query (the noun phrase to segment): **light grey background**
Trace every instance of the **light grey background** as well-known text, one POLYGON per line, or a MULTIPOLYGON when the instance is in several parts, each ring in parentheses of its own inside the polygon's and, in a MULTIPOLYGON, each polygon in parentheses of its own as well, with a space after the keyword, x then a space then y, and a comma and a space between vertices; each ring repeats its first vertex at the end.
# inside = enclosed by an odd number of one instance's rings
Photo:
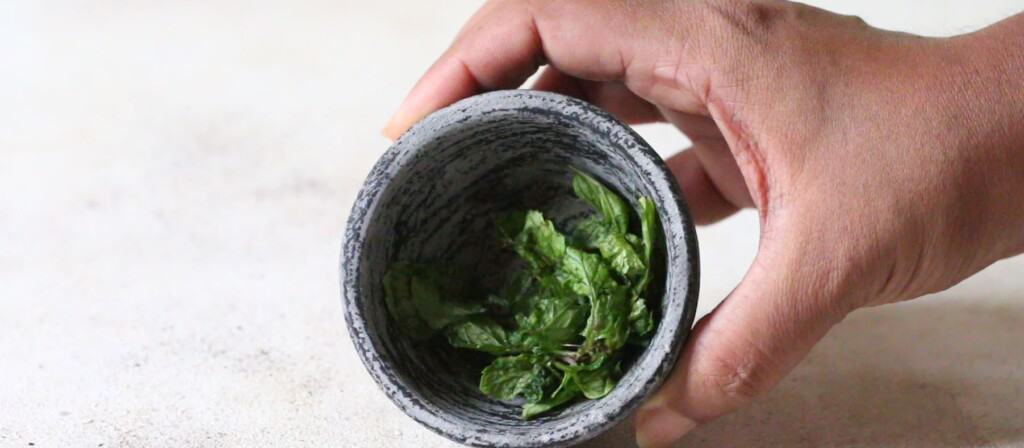
MULTIPOLYGON (((342 321, 337 274, 340 239, 347 211, 366 172, 389 143, 377 133, 407 90, 479 4, 473 1, 73 1, 1 0, 0 5, 0 446, 239 446, 441 447, 453 445, 408 420, 377 390, 353 352, 342 321)), ((834 330, 777 390, 754 406, 694 432, 684 446, 1024 446, 1024 258, 1002 262, 952 290, 913 303, 857 312, 834 330)), ((811 1, 845 13, 859 14, 876 26, 934 35, 971 31, 1024 8, 1020 0, 935 1, 811 1)), ((702 315, 737 283, 754 254, 757 235, 756 216, 748 212, 699 232, 703 262, 702 315)), ((641 131, 665 155, 685 146, 685 140, 670 128, 654 126, 641 131)), ((628 446, 632 435, 625 425, 591 446, 628 446)))

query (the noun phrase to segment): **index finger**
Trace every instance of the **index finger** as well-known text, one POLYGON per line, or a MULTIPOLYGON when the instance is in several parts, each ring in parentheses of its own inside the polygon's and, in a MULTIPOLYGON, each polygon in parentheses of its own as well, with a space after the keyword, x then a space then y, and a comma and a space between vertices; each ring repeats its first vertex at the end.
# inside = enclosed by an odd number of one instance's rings
POLYGON ((472 17, 446 52, 438 59, 415 85, 383 131, 386 136, 395 139, 422 117, 461 99, 484 91, 518 87, 546 61, 568 74, 591 80, 622 80, 626 69, 630 22, 624 13, 603 3, 567 1, 556 2, 491 1, 472 17), (558 20, 565 16, 572 20, 558 20))

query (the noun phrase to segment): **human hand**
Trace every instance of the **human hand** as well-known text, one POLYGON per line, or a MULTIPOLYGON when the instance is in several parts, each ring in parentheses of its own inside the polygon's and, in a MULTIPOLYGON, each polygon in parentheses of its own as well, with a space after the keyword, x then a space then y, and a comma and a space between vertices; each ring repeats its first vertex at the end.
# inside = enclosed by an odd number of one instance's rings
POLYGON ((579 96, 631 123, 670 121, 692 140, 693 147, 668 160, 697 223, 712 223, 744 207, 757 207, 762 225, 758 255, 743 280, 715 310, 698 322, 670 379, 636 415, 638 443, 646 447, 671 443, 696 426, 737 409, 775 386, 838 321, 857 308, 909 299, 948 288, 995 261, 1024 251, 1024 52, 1024 15, 973 34, 950 39, 933 39, 876 30, 855 19, 784 1, 695 0, 657 1, 489 1, 467 24, 450 48, 419 81, 384 131, 393 139, 427 113, 481 91, 517 87, 544 64, 549 64, 534 87, 579 96))

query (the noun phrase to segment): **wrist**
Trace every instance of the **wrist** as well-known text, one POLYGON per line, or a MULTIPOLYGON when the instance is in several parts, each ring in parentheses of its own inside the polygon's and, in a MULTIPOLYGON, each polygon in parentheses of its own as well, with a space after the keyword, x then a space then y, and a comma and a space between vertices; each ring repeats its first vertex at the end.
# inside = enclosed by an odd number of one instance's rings
POLYGON ((959 141, 967 163, 977 164, 978 174, 984 176, 984 202, 988 204, 986 212, 977 219, 987 219, 997 225, 991 229, 999 239, 996 257, 1003 258, 1024 252, 1024 152, 1024 13, 1003 21, 977 32, 945 41, 953 55, 948 62, 954 62, 952 91, 946 96, 950 110, 956 111, 956 120, 964 124, 959 141))

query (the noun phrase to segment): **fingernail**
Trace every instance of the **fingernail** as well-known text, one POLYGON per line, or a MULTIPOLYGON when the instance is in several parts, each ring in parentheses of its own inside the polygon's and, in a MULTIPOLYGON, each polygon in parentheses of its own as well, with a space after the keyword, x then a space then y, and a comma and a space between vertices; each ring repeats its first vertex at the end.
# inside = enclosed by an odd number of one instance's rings
POLYGON ((393 140, 397 139, 410 127, 422 118, 423 118, 421 114, 413 114, 405 110, 404 104, 391 118, 381 131, 383 135, 393 140))
POLYGON ((637 413, 636 420, 636 443, 641 448, 650 448, 661 447, 674 442, 696 427, 696 422, 662 405, 659 405, 640 409, 637 413))
POLYGON ((418 103, 414 98, 415 92, 411 92, 408 96, 402 100, 396 111, 390 118, 381 132, 390 139, 395 140, 399 137, 414 123, 422 117, 414 106, 418 103))
POLYGON ((392 140, 396 140, 400 135, 402 131, 398 129, 397 120, 397 114, 396 116, 392 116, 381 130, 380 133, 384 136, 392 140))

